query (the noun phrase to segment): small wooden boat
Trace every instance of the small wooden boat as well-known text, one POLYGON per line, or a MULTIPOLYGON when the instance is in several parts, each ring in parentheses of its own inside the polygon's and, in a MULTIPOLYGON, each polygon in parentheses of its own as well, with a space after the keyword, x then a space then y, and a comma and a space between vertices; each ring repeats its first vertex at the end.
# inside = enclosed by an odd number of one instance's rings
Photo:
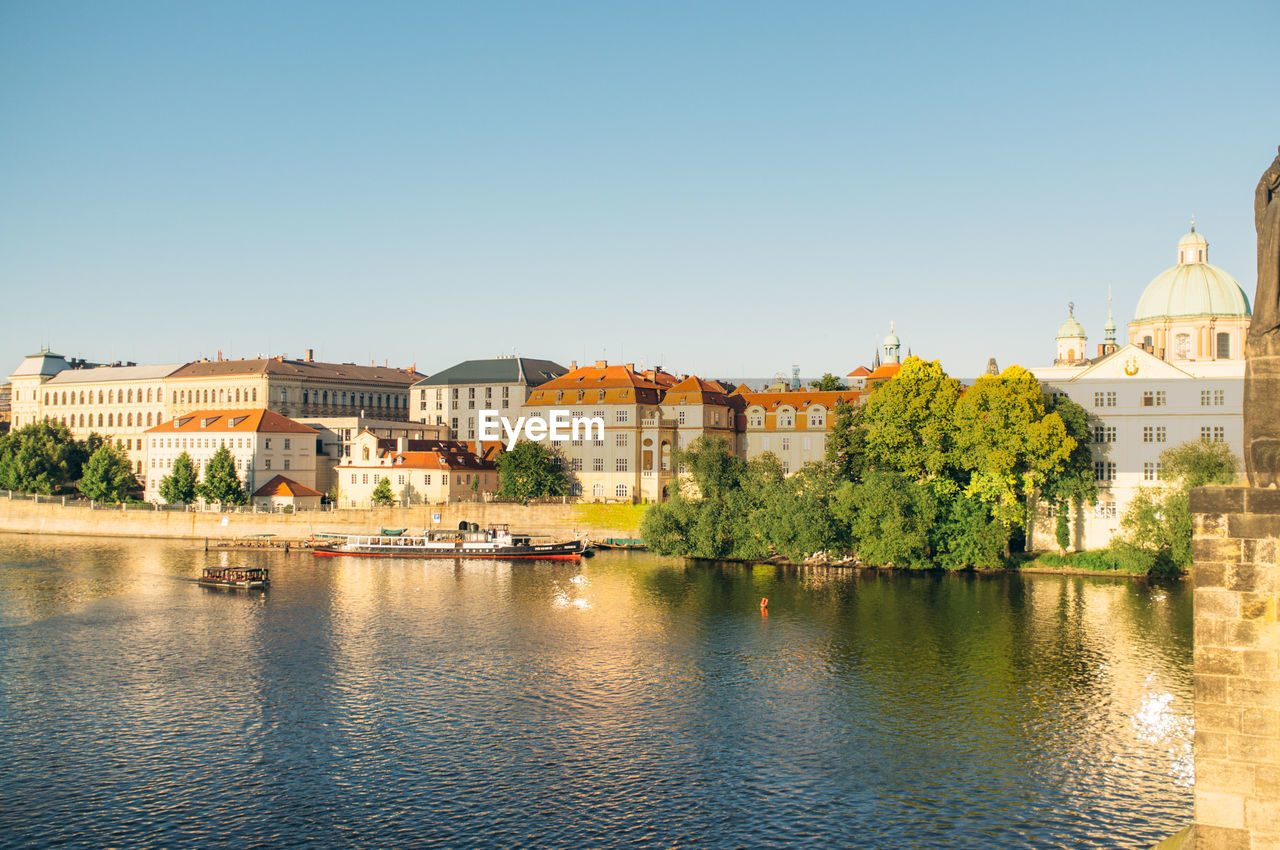
POLYGON ((269 585, 268 568, 246 568, 230 567, 214 568, 205 568, 198 582, 201 586, 228 589, 264 589, 269 585))
POLYGON ((603 541, 597 542, 592 545, 602 549, 633 550, 643 550, 647 548, 641 539, 633 538, 607 538, 603 541))

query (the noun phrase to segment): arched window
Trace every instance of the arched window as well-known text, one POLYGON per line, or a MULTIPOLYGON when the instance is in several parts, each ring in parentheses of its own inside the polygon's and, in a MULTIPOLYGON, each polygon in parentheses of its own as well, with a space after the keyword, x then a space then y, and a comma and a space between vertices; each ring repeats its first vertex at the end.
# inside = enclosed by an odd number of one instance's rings
POLYGON ((98 427, 102 427, 103 425, 103 414, 99 412, 98 417, 98 427))
POLYGON ((256 388, 253 388, 252 393, 252 401, 256 402, 257 398, 256 388))
POLYGON ((235 403, 239 403, 241 399, 240 396, 240 389, 236 387, 235 392, 235 403))
POLYGON ((1230 333, 1219 332, 1216 336, 1217 359, 1229 359, 1231 355, 1230 340, 1230 333))
POLYGON ((131 388, 127 390, 127 403, 132 403, 133 399, 133 392, 131 388))
POLYGON ((114 427, 113 420, 113 414, 108 412, 107 417, 107 427, 114 427))
POLYGON ((100 405, 104 403, 104 394, 102 390, 99 390, 98 397, 98 404, 100 405))
POLYGON ((148 412, 146 415, 146 424, 148 427, 152 425, 152 413, 148 412))
POLYGON ((85 415, 82 413, 79 418, 80 426, 81 428, 85 427, 85 415))
POLYGON ((329 395, 327 390, 323 390, 321 394, 322 403, 326 405, 329 403, 329 395))
MULTIPOLYGON (((67 394, 64 390, 61 395, 61 404, 67 404, 67 394)), ((72 394, 74 402, 74 391, 72 394)))
POLYGON ((593 486, 593 497, 598 499, 603 497, 604 493, 604 485, 600 483, 594 483, 593 486))
POLYGON ((153 392, 152 388, 148 388, 146 392, 146 401, 151 403, 152 399, 152 392, 153 392))
POLYGON ((133 417, 131 412, 127 416, 127 426, 130 427, 133 425, 133 417))
POLYGON ((368 446, 364 446, 362 453, 362 459, 366 461, 370 459, 370 450, 368 446))
POLYGON ((114 389, 109 389, 107 393, 107 404, 114 404, 114 389))
POLYGON ((309 403, 310 391, 306 389, 303 389, 302 394, 302 403, 305 405, 309 403))
POLYGON ((46 406, 50 404, 49 397, 49 393, 45 391, 44 396, 44 403, 46 406))

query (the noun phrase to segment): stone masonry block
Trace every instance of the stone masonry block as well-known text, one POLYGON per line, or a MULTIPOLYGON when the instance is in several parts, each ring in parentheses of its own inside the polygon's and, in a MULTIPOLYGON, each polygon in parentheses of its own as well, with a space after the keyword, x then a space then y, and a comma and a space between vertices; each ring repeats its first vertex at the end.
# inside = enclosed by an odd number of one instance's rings
POLYGON ((1280 490, 1276 490, 1253 488, 1244 489, 1245 505, 1242 512, 1257 514, 1265 514, 1280 515, 1280 490))
POLYGON ((1249 832, 1241 828, 1236 829, 1214 826, 1199 822, 1198 816, 1195 828, 1195 850, 1254 850, 1249 832))
POLYGON ((1280 570, 1266 567, 1247 562, 1231 566, 1225 577, 1227 587, 1232 590, 1265 593, 1275 593, 1277 585, 1277 576, 1280 575, 1280 570))
POLYGON ((1225 537, 1227 533, 1227 522, 1224 514, 1193 514, 1193 537, 1225 537))
POLYGON ((1244 799, 1242 794, 1236 793, 1213 792, 1203 791, 1197 788, 1194 797, 1195 821, 1197 825, 1202 824, 1241 830, 1244 826, 1244 799))
POLYGON ((1195 706, 1214 704, 1221 705, 1227 705, 1227 689, 1228 681, 1227 677, 1201 674, 1194 674, 1193 694, 1195 706))
POLYGON ((1280 765, 1257 765, 1254 769, 1254 795, 1262 799, 1280 800, 1280 765))
POLYGON ((1228 735, 1228 751, 1230 760, 1259 764, 1280 764, 1280 739, 1272 737, 1243 735, 1228 735))
POLYGON ((1274 651, 1249 649, 1251 650, 1240 650, 1243 663, 1243 674, 1248 677, 1260 679, 1275 679, 1280 678, 1280 654, 1274 651))
POLYGON ((1264 593, 1242 592, 1239 600, 1240 608, 1240 618, 1246 620, 1258 620, 1268 623, 1274 623, 1276 619, 1276 599, 1274 594, 1264 593))
POLYGON ((1233 533, 1230 537, 1222 538, 1205 537, 1193 539, 1192 544, 1193 563, 1239 563, 1242 557, 1243 549, 1239 536, 1233 533))
POLYGON ((1260 539, 1280 537, 1280 514, 1231 514, 1227 516, 1228 537, 1233 538, 1241 538, 1260 539))
POLYGON ((1227 677, 1227 704, 1245 707, 1260 707, 1264 708, 1280 705, 1280 682, 1239 677, 1227 677))
POLYGON ((1280 801, 1248 799, 1245 803, 1245 826, 1251 830, 1273 832, 1280 831, 1280 801))
POLYGON ((1194 732, 1193 745, 1196 759, 1217 759, 1226 760, 1230 758, 1229 745, 1231 733, 1221 732, 1214 732, 1198 729, 1194 732))
POLYGON ((1194 614, 1195 618, 1206 617, 1214 617, 1228 619, 1239 619, 1241 615, 1240 594, 1233 591, 1214 589, 1202 589, 1196 588, 1194 598, 1194 614))
MULTIPOLYGON (((1280 708, 1253 707, 1241 709, 1239 730, 1245 735, 1258 736, 1265 736, 1280 739, 1280 708)), ((1199 725, 1199 715, 1197 711, 1196 721, 1199 725)))
POLYGON ((1258 768, 1253 765, 1222 760, 1198 759, 1195 768, 1195 787, 1197 791, 1237 793, 1247 796, 1253 795, 1255 785, 1255 775, 1258 768))
POLYGON ((1236 512, 1241 512, 1245 510, 1245 488, 1218 486, 1208 486, 1192 489, 1190 493, 1190 513, 1195 514, 1224 514, 1236 512))
POLYGON ((1267 567, 1276 568, 1280 563, 1280 547, 1275 539, 1245 539, 1243 543, 1243 561, 1261 567, 1267 567))
POLYGON ((1215 732, 1238 733, 1242 732, 1242 717, 1246 709, 1238 706, 1208 705, 1196 705, 1194 711, 1195 729, 1207 732, 1215 732))
POLYGON ((1227 588, 1227 572, 1230 566, 1224 563, 1199 560, 1194 560, 1192 571, 1193 584, 1197 588, 1227 588))
POLYGON ((1243 651, 1227 648, 1197 647, 1194 651, 1194 669, 1199 673, 1234 676, 1240 675, 1243 671, 1243 651))

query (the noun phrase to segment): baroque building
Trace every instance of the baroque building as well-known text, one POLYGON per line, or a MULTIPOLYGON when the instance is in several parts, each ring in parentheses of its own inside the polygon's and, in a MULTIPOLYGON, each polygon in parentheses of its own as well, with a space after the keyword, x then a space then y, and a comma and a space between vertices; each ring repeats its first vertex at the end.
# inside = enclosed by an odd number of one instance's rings
MULTIPOLYGON (((1129 327, 1129 344, 1117 347, 1114 322, 1109 306, 1104 340, 1093 359, 1081 356, 1087 338, 1072 314, 1059 330, 1054 365, 1031 369, 1049 393, 1068 396, 1088 413, 1098 500, 1073 516, 1073 545, 1079 548, 1105 547, 1120 530, 1120 520, 1139 487, 1160 487, 1164 473, 1158 455, 1167 448, 1195 439, 1229 443, 1238 458, 1242 446, 1243 340, 1251 315, 1248 297, 1231 275, 1207 263, 1207 242, 1193 227, 1177 245, 1178 264, 1156 276, 1145 288, 1129 327)), ((1051 507, 1041 505, 1028 547, 1046 548, 1055 544, 1051 507)))

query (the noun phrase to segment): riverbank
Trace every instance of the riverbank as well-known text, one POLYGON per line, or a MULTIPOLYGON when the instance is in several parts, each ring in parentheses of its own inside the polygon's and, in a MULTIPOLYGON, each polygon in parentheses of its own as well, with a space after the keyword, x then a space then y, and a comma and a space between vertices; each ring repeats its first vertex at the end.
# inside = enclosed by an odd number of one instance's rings
MULTIPOLYGON (((1129 578, 1160 578, 1168 580, 1185 580, 1191 578, 1188 571, 1179 576, 1154 576, 1150 572, 1117 568, 1092 568, 1073 566, 1067 561, 1051 553, 1039 553, 1034 555, 1014 556, 1005 568, 954 570, 945 571, 992 576, 1015 573, 1043 575, 1120 577, 1129 578), (1045 564, 1046 554, 1049 560, 1065 561, 1058 564, 1045 564)), ((922 571, 890 566, 878 566, 864 563, 855 555, 839 557, 819 556, 796 562, 779 555, 764 559, 719 559, 725 561, 750 565, 761 565, 791 567, 813 567, 898 572, 918 572, 922 571)), ((691 560, 704 560, 688 556, 684 556, 691 560)))
POLYGON ((506 524, 518 532, 556 537, 586 536, 594 539, 637 536, 643 506, 615 505, 457 503, 448 505, 383 508, 368 510, 303 511, 290 514, 268 513, 161 511, 144 509, 90 508, 84 503, 38 503, 25 499, 7 499, 0 495, 0 531, 37 535, 60 534, 115 537, 186 539, 224 539, 272 536, 287 540, 308 540, 316 534, 366 533, 381 528, 454 528, 463 520, 483 525, 506 524))

